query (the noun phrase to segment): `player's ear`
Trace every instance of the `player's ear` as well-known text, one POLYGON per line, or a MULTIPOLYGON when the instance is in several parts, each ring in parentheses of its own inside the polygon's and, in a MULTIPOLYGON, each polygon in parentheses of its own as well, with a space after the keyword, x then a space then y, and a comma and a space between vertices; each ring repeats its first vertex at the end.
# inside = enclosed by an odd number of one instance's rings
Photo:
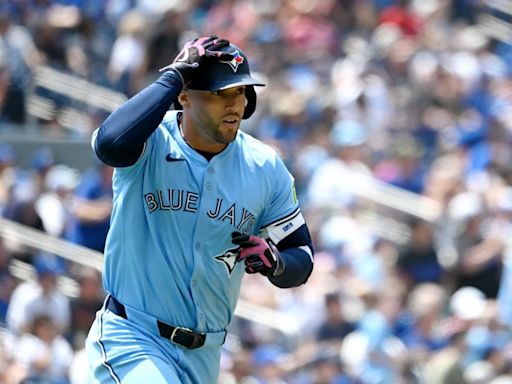
POLYGON ((188 91, 186 90, 182 90, 178 96, 178 102, 183 106, 187 105, 188 106, 190 102, 190 95, 188 91))

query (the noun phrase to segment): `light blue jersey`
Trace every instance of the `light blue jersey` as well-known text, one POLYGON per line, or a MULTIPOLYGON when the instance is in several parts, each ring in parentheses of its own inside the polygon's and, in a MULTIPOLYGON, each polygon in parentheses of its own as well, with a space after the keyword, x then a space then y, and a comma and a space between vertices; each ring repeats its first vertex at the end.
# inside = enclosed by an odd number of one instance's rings
MULTIPOLYGON (((244 270, 244 263, 236 263, 238 248, 232 243, 230 234, 235 231, 259 235, 277 243, 304 223, 295 194, 293 178, 274 150, 244 132, 239 131, 235 140, 209 161, 187 144, 179 133, 176 111, 170 111, 147 142, 142 155, 134 165, 124 168, 116 168, 113 177, 114 207, 105 251, 104 288, 127 308, 128 317, 133 323, 128 333, 145 332, 153 319, 213 335, 223 334, 231 320, 237 301, 244 270)), ((168 355, 160 358, 176 361, 187 373, 176 382, 214 383, 219 369, 219 348, 187 350, 154 335, 154 348, 164 349, 168 355)), ((117 374, 115 364, 108 361, 109 357, 122 359, 122 351, 110 352, 108 338, 126 337, 126 319, 112 319, 112 314, 100 312, 90 334, 88 349, 98 360, 98 369, 103 369, 106 377, 121 376, 129 370, 125 364, 117 374)))

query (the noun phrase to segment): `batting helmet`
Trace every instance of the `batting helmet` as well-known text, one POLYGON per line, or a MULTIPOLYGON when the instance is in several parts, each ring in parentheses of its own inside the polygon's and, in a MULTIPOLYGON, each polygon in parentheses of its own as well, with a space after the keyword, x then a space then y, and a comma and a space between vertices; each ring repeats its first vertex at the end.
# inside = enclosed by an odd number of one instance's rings
MULTIPOLYGON (((186 86, 187 89, 198 90, 217 91, 238 86, 246 86, 245 93, 247 102, 242 119, 247 119, 252 115, 256 107, 256 93, 253 86, 264 86, 264 84, 251 77, 249 65, 247 58, 240 48, 233 44, 230 44, 218 50, 234 54, 232 61, 211 60, 201 65, 190 82, 186 86)), ((178 110, 182 110, 182 105, 176 100, 173 107, 178 110)))

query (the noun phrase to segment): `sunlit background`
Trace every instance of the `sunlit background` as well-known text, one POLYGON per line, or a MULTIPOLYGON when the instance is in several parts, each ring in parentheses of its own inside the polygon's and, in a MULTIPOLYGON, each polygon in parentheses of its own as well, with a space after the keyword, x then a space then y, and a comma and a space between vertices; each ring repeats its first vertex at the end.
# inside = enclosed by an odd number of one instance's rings
POLYGON ((115 108, 158 77, 158 70, 172 62, 183 42, 203 33, 214 33, 240 46, 248 57, 254 76, 268 85, 258 91, 258 107, 252 118, 243 122, 242 129, 276 148, 294 175, 301 206, 313 236, 316 250, 315 270, 305 286, 280 291, 260 276, 245 276, 240 300, 223 349, 220 383, 303 384, 512 384, 512 83, 512 0, 99 0, 0 0, 0 383, 90 384, 83 349, 85 335, 104 297, 100 279, 103 246, 111 212, 111 169, 95 160, 90 145, 90 134, 115 108))

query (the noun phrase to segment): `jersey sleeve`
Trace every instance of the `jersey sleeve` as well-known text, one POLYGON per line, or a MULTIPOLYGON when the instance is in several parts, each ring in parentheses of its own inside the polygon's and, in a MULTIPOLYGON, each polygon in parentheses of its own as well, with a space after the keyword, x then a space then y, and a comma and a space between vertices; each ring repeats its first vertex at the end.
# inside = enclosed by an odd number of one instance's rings
POLYGON ((264 217, 262 221, 263 225, 260 231, 260 236, 272 240, 276 245, 284 238, 304 224, 304 220, 301 213, 295 189, 294 178, 288 170, 280 158, 276 156, 275 166, 272 172, 272 184, 274 187, 270 197, 270 201, 268 207, 265 211, 264 217))
POLYGON ((174 71, 167 71, 160 76, 158 80, 149 85, 111 113, 94 134, 93 143, 93 148, 98 158, 104 163, 118 168, 131 166, 138 160, 148 139, 161 123, 166 113, 182 88, 182 84, 178 74, 174 71))
POLYGON ((260 236, 274 243, 280 252, 281 257, 285 269, 281 275, 269 278, 274 285, 283 288, 295 287, 305 283, 308 279, 313 269, 313 248, 309 231, 301 212, 295 189, 294 179, 282 161, 278 159, 276 169, 274 173, 275 177, 274 183, 276 187, 274 191, 264 226, 260 229, 260 236))

